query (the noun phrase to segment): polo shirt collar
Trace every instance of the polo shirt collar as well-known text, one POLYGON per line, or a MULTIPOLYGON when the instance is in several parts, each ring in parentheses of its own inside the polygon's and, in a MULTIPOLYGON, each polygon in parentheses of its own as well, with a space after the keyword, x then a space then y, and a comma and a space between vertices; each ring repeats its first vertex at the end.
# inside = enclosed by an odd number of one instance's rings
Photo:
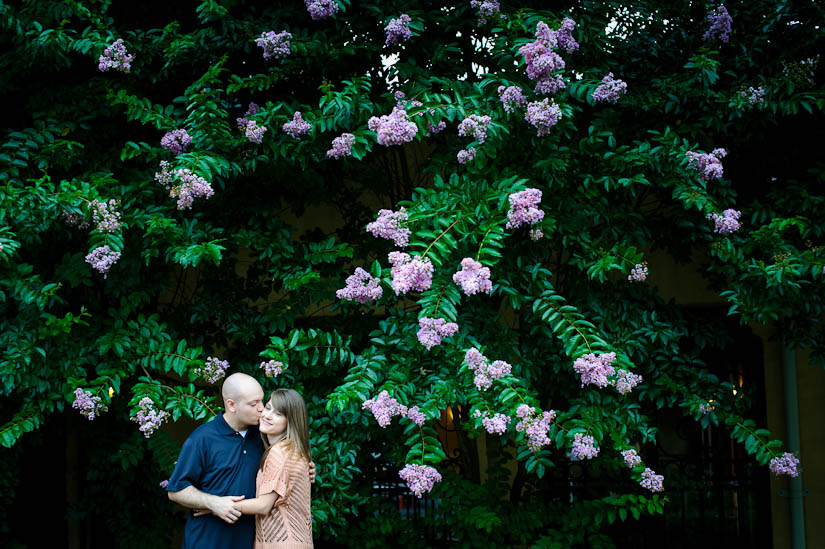
MULTIPOLYGON (((234 430, 226 421, 222 412, 216 416, 215 420, 216 424, 216 428, 219 434, 230 436, 238 434, 238 431, 234 430)), ((247 426, 246 438, 250 436, 250 434, 257 435, 258 431, 258 425, 247 426)))

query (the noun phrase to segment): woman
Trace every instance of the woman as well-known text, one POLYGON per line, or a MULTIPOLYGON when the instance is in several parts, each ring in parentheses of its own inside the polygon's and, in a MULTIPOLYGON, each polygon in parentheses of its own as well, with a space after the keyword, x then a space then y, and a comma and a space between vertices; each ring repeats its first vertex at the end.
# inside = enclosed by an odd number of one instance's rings
POLYGON ((261 417, 259 428, 265 448, 256 480, 256 498, 237 502, 235 507, 245 514, 255 514, 255 549, 302 549, 313 548, 309 465, 311 458, 308 431, 308 417, 305 403, 300 394, 291 389, 278 389, 272 393, 261 417))

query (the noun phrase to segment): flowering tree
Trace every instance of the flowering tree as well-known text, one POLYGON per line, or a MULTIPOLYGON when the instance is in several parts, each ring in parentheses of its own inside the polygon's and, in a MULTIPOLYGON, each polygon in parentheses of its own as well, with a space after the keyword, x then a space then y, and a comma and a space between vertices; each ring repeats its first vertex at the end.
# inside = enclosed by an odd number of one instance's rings
POLYGON ((91 421, 113 415, 127 433, 121 443, 151 456, 158 482, 170 471, 176 454, 161 425, 185 416, 204 421, 220 411, 217 385, 227 372, 246 371, 274 386, 294 386, 308 398, 320 478, 313 505, 319 535, 380 541, 378 531, 399 539, 400 525, 378 527, 368 489, 374 454, 394 464, 417 497, 429 493, 459 512, 442 518, 469 544, 482 528, 502 544, 583 542, 617 519, 661 512, 669 481, 644 462, 657 437, 651 413, 671 407, 707 426, 723 424, 759 463, 781 474, 796 474, 799 461, 746 416, 748 406, 698 360, 702 348, 724 346, 719 317, 696 319, 664 299, 648 281, 648 255, 660 251, 678 263, 700 256, 701 271, 743 321, 780 324, 788 343, 822 361, 823 253, 823 194, 810 185, 825 180, 811 143, 801 138, 825 108, 816 52, 822 48, 821 11, 759 1, 723 6, 588 1, 554 13, 492 2, 419 3, 294 1, 274 7, 208 0, 191 13, 183 7, 34 2, 0 8, 5 47, 3 82, 20 106, 2 140, 4 178, 0 218, 4 415, 0 443, 9 448, 65 407, 91 421), (626 479, 622 487, 574 501, 547 492, 571 460, 626 479), (463 445, 461 475, 447 467, 436 427, 448 409, 463 445), (488 437, 490 473, 482 484, 468 439, 488 437), (499 482, 512 455, 519 464, 512 483, 499 482))

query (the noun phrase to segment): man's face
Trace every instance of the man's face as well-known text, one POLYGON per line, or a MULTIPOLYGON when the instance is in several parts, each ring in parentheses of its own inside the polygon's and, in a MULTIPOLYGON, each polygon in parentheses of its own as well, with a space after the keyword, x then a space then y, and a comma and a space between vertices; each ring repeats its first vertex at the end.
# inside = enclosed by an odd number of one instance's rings
POLYGON ((235 401, 235 413, 239 422, 245 425, 257 425, 264 408, 263 403, 263 392, 259 385, 255 388, 251 387, 240 395, 237 401, 235 401))

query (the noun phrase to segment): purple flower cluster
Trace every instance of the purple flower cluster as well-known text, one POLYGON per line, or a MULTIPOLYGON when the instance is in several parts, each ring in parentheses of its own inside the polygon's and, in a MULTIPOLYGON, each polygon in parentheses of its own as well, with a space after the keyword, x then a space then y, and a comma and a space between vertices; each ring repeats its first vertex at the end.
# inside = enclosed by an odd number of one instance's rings
POLYGON ((573 459, 578 460, 591 459, 597 456, 600 450, 600 449, 596 447, 594 437, 589 435, 586 436, 581 433, 576 433, 573 440, 571 452, 573 459))
POLYGON ((362 305, 370 301, 377 301, 383 296, 383 290, 380 285, 380 279, 373 277, 361 267, 357 267, 354 273, 347 278, 345 287, 336 291, 336 295, 339 299, 343 299, 351 301, 356 301, 362 305))
POLYGON ((278 33, 274 31, 263 32, 255 41, 257 45, 263 49, 263 57, 268 60, 271 56, 277 59, 287 57, 290 53, 290 41, 293 37, 289 32, 285 31, 278 33))
POLYGON ((742 99, 746 100, 750 105, 760 104, 764 104, 765 100, 766 90, 765 86, 760 86, 755 88, 751 86, 746 89, 740 90, 740 95, 742 99))
POLYGON ((162 489, 166 489, 169 483, 169 481, 167 478, 159 483, 159 485, 162 489))
POLYGON ((155 173, 154 178, 156 181, 160 183, 168 190, 171 188, 172 183, 174 180, 174 173, 170 170, 171 166, 168 161, 162 160, 160 163, 160 171, 155 173))
POLYGON ((161 140, 161 146, 166 149, 172 151, 176 156, 184 153, 192 142, 192 139, 185 129, 177 129, 165 134, 161 140))
POLYGON ((558 47, 565 50, 568 53, 572 53, 579 49, 579 43, 573 38, 572 33, 576 25, 575 21, 568 17, 565 17, 556 33, 556 39, 558 47))
POLYGON ((408 40, 411 38, 411 32, 409 26, 411 20, 410 16, 406 14, 402 14, 399 18, 391 19, 385 28, 386 36, 385 45, 399 44, 408 40))
POLYGON ((145 397, 139 401, 139 409, 136 415, 131 419, 139 424, 139 429, 147 439, 153 434, 155 430, 159 429, 162 424, 169 416, 168 412, 156 409, 153 400, 149 397, 145 397))
MULTIPOLYGON (((394 93, 394 97, 396 100, 396 106, 401 109, 406 110, 412 108, 424 106, 422 105, 424 104, 416 99, 406 99, 406 94, 402 91, 399 90, 394 93)), ((415 116, 423 116, 424 112, 423 111, 415 114, 415 116)), ((427 110, 432 114, 435 112, 431 109, 427 110)))
POLYGON ((505 433, 508 426, 511 421, 510 417, 504 414, 496 413, 491 416, 486 410, 483 414, 480 410, 475 410, 474 417, 482 417, 481 421, 483 426, 488 433, 491 434, 503 435, 505 433))
POLYGON ((474 159, 477 151, 475 147, 468 147, 470 148, 460 150, 457 154, 457 161, 461 164, 466 164, 474 159))
POLYGON ((732 18, 723 4, 720 4, 719 6, 711 10, 707 17, 707 20, 710 26, 703 36, 703 40, 714 40, 718 39, 725 43, 729 43, 729 35, 732 30, 732 18))
POLYGON ((627 83, 619 79, 614 79, 613 73, 609 72, 602 80, 602 82, 593 93, 592 96, 593 100, 597 102, 606 102, 615 103, 627 92, 627 83))
POLYGON ((197 376, 201 377, 209 383, 213 384, 224 378, 226 374, 226 370, 230 367, 228 361, 219 359, 215 357, 208 357, 203 367, 197 368, 195 372, 197 376))
POLYGON ((399 473, 400 478, 406 482, 408 486, 418 498, 422 497, 424 493, 430 493, 436 482, 440 482, 442 478, 438 471, 430 466, 413 464, 407 464, 399 473))
POLYGON ((535 102, 528 103, 525 116, 525 120, 537 129, 537 136, 543 136, 549 133, 550 129, 557 123, 562 116, 561 108, 555 101, 549 98, 545 98, 544 100, 535 102))
POLYGON ((107 47, 99 58, 99 71, 106 72, 110 69, 125 73, 130 72, 133 55, 129 54, 122 39, 118 39, 107 47))
POLYGON ((544 237, 543 232, 540 228, 531 228, 529 231, 529 238, 534 241, 537 241, 544 237))
POLYGON ((323 20, 333 15, 338 12, 339 8, 337 4, 334 0, 304 0, 306 8, 313 20, 323 20))
POLYGON ((699 411, 703 414, 705 415, 709 413, 713 410, 713 405, 709 402, 705 403, 703 403, 698 406, 699 411))
POLYGON ((649 468, 645 468, 645 470, 642 474, 642 479, 640 483, 641 486, 653 492, 663 492, 663 483, 664 477, 661 475, 657 475, 654 471, 649 468))
POLYGON ((686 154, 689 166, 699 172, 700 179, 704 181, 721 178, 723 174, 723 167, 720 160, 727 155, 726 149, 718 148, 713 150, 710 154, 697 153, 689 150, 686 154))
POLYGON ((75 396, 75 399, 72 405, 72 408, 76 409, 84 416, 91 421, 97 417, 101 411, 106 411, 107 408, 102 404, 100 397, 93 394, 78 387, 74 392, 75 396))
POLYGON ((788 475, 792 477, 797 477, 799 474, 799 459, 791 453, 786 452, 782 456, 776 457, 770 460, 769 468, 777 475, 788 475))
POLYGON ((355 136, 350 133, 344 133, 341 135, 333 139, 331 148, 326 153, 329 158, 339 159, 345 157, 352 157, 352 148, 355 142, 355 136))
POLYGON ((396 295, 400 295, 405 294, 410 291, 425 291, 431 287, 434 268, 431 262, 419 256, 412 257, 408 254, 402 252, 394 251, 389 253, 388 257, 389 261, 392 265, 391 274, 393 278, 392 285, 396 295))
POLYGON ((401 247, 405 247, 409 244, 409 240, 411 233, 410 229, 403 226, 408 220, 408 216, 403 206, 399 211, 395 212, 391 210, 383 209, 379 210, 377 219, 366 226, 366 230, 376 237, 393 240, 396 246, 401 247))
POLYGON ((642 376, 633 373, 627 370, 621 369, 616 370, 616 377, 610 381, 619 393, 624 395, 632 391, 632 389, 642 381, 642 376))
POLYGON ((458 325, 453 322, 448 322, 442 318, 437 318, 423 317, 419 319, 419 330, 417 334, 418 341, 428 350, 435 346, 440 345, 443 337, 448 337, 454 335, 458 329, 458 325))
POLYGON ((493 16, 497 16, 500 12, 500 4, 498 0, 471 0, 470 4, 472 8, 477 9, 478 21, 478 25, 484 25, 488 22, 488 18, 492 18, 493 16))
POLYGON ((510 208, 507 215, 508 219, 506 226, 507 229, 515 229, 525 225, 533 225, 540 222, 544 218, 544 213, 538 206, 541 200, 542 193, 539 189, 529 188, 526 190, 509 195, 508 199, 510 204, 510 208))
POLYGON ((170 196, 177 199, 177 210, 191 209, 194 199, 199 198, 210 198, 214 193, 210 183, 190 170, 185 168, 174 171, 175 175, 182 182, 177 186, 170 187, 170 196))
POLYGON ((492 284, 490 280, 490 269, 484 266, 479 262, 468 257, 461 260, 461 270, 454 273, 453 278, 454 283, 460 286, 467 296, 473 295, 481 292, 490 294, 492 290, 492 284))
POLYGON ((117 231, 121 228, 120 218, 121 214, 115 210, 120 203, 114 199, 111 199, 106 202, 95 200, 90 201, 88 206, 91 211, 93 220, 96 225, 97 230, 101 232, 110 233, 117 231))
POLYGON ((91 252, 85 256, 85 262, 89 264, 106 278, 110 269, 119 259, 121 255, 119 252, 112 251, 108 245, 104 245, 96 248, 91 252))
POLYGON ((407 410, 406 417, 414 423, 419 426, 423 426, 426 420, 424 413, 420 411, 419 407, 417 405, 411 407, 407 410))
POLYGON ((378 143, 385 146, 398 145, 412 141, 417 133, 418 129, 417 125, 409 120, 409 116, 405 110, 396 106, 390 115, 383 115, 379 117, 372 116, 368 121, 368 125, 369 129, 377 134, 378 143))
POLYGON ((715 224, 714 232, 721 234, 727 234, 732 233, 741 228, 741 224, 739 220, 741 216, 741 212, 733 209, 728 209, 723 211, 721 215, 714 213, 709 214, 708 218, 713 220, 715 224))
POLYGON ((283 124, 283 130, 293 138, 298 139, 308 133, 312 126, 302 118, 302 114, 300 111, 296 111, 293 115, 293 119, 283 124))
POLYGON ((274 378, 283 373, 284 365, 281 361, 269 360, 260 364, 259 368, 263 370, 266 377, 270 377, 274 378))
POLYGON ((439 133, 446 128, 446 121, 439 121, 437 125, 434 126, 431 122, 427 122, 427 135, 434 135, 439 133))
POLYGON ((647 279, 648 273, 648 267, 646 262, 642 262, 644 263, 637 264, 632 268, 628 276, 628 281, 633 282, 641 282, 647 279))
POLYGON ((268 129, 264 126, 259 126, 255 120, 251 120, 244 117, 235 119, 239 130, 244 132, 246 137, 250 142, 258 144, 262 143, 263 136, 268 129))
POLYGON ((633 468, 641 465, 642 461, 638 455, 635 449, 629 449, 621 452, 623 458, 628 468, 633 468))
POLYGON ((526 103, 526 99, 521 88, 517 86, 511 86, 507 87, 503 86, 499 86, 498 90, 499 98, 502 103, 505 112, 511 112, 517 108, 522 106, 526 103))
POLYGON ((260 111, 260 106, 253 102, 249 102, 248 108, 245 114, 245 116, 252 116, 256 114, 260 111))
POLYGON ((590 353, 586 354, 576 359, 573 366, 575 371, 581 376, 581 388, 586 385, 593 384, 602 389, 611 383, 607 379, 615 374, 615 368, 610 364, 617 358, 614 352, 597 355, 590 353))
POLYGON ((66 224, 70 226, 76 227, 80 229, 85 229, 89 227, 89 223, 82 214, 75 212, 67 210, 63 210, 61 214, 66 224))
POLYGON ((390 424, 393 417, 397 415, 406 415, 408 411, 407 407, 402 405, 395 399, 389 396, 388 392, 384 390, 374 399, 368 399, 362 403, 362 408, 370 411, 381 427, 385 427, 390 424))
POLYGON ((503 377, 511 373, 512 367, 509 363, 499 360, 494 361, 492 364, 487 364, 487 358, 477 349, 474 347, 466 351, 464 360, 467 365, 469 370, 475 373, 474 383, 479 391, 485 391, 492 386, 492 381, 503 377))
POLYGON ((530 450, 537 453, 544 446, 549 445, 551 441, 548 436, 549 429, 556 416, 556 412, 552 410, 546 411, 539 414, 536 409, 525 404, 522 404, 517 408, 516 415, 520 419, 515 428, 517 432, 524 432, 528 439, 527 444, 530 450))
POLYGON ((458 136, 467 137, 471 136, 477 140, 480 144, 485 142, 488 128, 491 122, 491 117, 487 115, 483 115, 483 116, 471 114, 464 119, 458 126, 458 136))
POLYGON ((535 35, 536 40, 521 47, 518 52, 525 58, 527 75, 532 80, 537 81, 535 91, 539 93, 555 93, 566 86, 563 79, 555 73, 565 68, 565 62, 554 50, 558 45, 558 35, 556 31, 552 31, 545 22, 538 22, 535 35))

